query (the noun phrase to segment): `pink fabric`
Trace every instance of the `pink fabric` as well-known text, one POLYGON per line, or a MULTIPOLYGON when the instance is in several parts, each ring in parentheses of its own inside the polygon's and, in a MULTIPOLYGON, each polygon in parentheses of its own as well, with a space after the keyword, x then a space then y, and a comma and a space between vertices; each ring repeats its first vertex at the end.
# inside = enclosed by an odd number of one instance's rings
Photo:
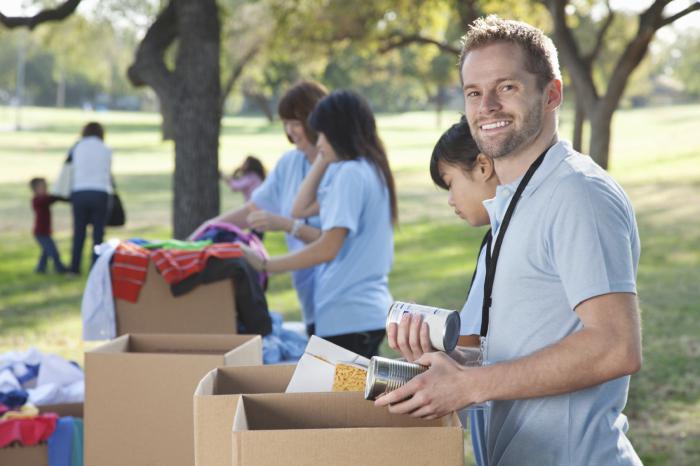
POLYGON ((13 419, 0 421, 0 448, 4 447, 18 441, 22 445, 31 446, 47 440, 55 430, 56 424, 58 418, 57 414, 51 413, 47 413, 31 418, 13 419))

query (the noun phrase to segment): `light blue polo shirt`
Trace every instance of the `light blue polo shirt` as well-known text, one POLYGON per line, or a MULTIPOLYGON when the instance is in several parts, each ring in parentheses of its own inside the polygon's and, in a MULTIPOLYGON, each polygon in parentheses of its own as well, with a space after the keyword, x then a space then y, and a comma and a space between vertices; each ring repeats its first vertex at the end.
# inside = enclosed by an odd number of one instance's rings
MULTIPOLYGON (((280 159, 261 185, 252 193, 251 201, 259 208, 281 216, 292 217, 291 213, 294 200, 304 178, 312 167, 303 151, 293 149, 283 154, 280 159)), ((292 282, 301 305, 305 324, 312 324, 314 320, 314 304, 315 272, 317 267, 299 269, 292 272, 292 282)), ((289 252, 301 249, 307 244, 289 234, 285 234, 285 238, 289 252)), ((316 216, 306 219, 308 225, 320 228, 320 216, 316 216)))
POLYGON ((466 300, 460 313, 460 335, 479 335, 481 330, 483 297, 484 293, 485 269, 485 257, 486 245, 480 250, 477 262, 476 269, 476 273, 466 300))
POLYGON ((357 160, 336 162, 331 165, 320 185, 318 193, 322 230, 326 231, 338 227, 349 229, 348 234, 336 258, 319 266, 316 290, 316 331, 319 337, 383 329, 392 298, 388 288, 388 279, 393 259, 393 228, 391 217, 389 193, 381 175, 369 162, 362 158, 357 160))
MULTIPOLYGON (((495 277, 485 360, 490 364, 521 358, 557 342, 583 327, 573 308, 586 299, 613 292, 636 293, 636 275, 640 252, 640 244, 635 217, 630 201, 620 186, 589 157, 575 152, 568 143, 559 142, 551 148, 522 195, 503 241, 495 277)), ((641 465, 640 460, 625 435, 628 424, 622 411, 626 403, 630 377, 626 376, 585 389, 561 395, 523 400, 493 401, 487 423, 488 456, 494 465, 641 465)), ((491 217, 493 231, 497 231, 508 203, 520 180, 497 188, 496 198, 484 202, 491 217)))

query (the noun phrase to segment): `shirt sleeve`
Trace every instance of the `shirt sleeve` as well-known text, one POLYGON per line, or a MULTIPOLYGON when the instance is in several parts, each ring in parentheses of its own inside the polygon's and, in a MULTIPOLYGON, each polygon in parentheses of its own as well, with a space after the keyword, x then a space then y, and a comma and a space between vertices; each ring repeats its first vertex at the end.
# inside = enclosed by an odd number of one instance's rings
POLYGON ((350 235, 356 233, 359 227, 360 219, 367 196, 366 182, 359 170, 355 169, 358 165, 353 162, 336 162, 345 165, 338 168, 334 177, 325 188, 326 192, 320 197, 320 207, 321 229, 325 231, 335 228, 347 228, 350 235))
POLYGON ((564 178, 553 194, 549 214, 545 220, 549 226, 545 247, 559 276, 572 309, 587 299, 604 294, 616 292, 636 293, 636 271, 638 259, 636 224, 632 210, 620 188, 601 179, 577 177, 564 178))
POLYGON ((230 189, 237 192, 242 191, 248 188, 254 184, 256 179, 254 175, 250 174, 246 174, 238 178, 233 178, 229 180, 229 185, 230 189))
POLYGON ((270 212, 279 215, 281 214, 281 183, 284 179, 286 170, 285 169, 288 165, 287 160, 281 159, 262 183, 253 192, 251 196, 251 201, 259 208, 270 212))

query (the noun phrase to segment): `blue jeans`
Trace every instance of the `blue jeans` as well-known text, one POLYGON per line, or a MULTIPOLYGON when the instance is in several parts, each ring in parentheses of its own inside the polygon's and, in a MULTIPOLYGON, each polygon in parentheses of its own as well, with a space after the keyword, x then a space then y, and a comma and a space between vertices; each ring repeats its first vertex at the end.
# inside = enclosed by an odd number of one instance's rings
POLYGON ((53 260, 55 272, 62 273, 67 270, 61 261, 58 251, 54 242, 50 235, 35 235, 35 239, 39 244, 41 248, 41 254, 34 272, 44 273, 46 272, 48 259, 50 258, 53 260))
POLYGON ((82 260, 82 255, 86 234, 87 225, 92 224, 92 233, 93 245, 92 262, 93 264, 98 256, 94 253, 94 246, 101 244, 104 236, 104 230, 107 218, 108 208, 108 194, 103 191, 87 191, 76 191, 71 194, 71 199, 73 215, 73 237, 71 267, 71 271, 79 274, 82 260))

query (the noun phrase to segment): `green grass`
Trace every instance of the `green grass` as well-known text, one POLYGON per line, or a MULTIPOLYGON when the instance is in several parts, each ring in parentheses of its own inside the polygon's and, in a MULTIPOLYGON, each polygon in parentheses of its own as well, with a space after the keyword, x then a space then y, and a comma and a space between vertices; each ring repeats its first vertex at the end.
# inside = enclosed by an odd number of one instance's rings
MULTIPOLYGON (((637 212, 642 248, 638 279, 643 324, 644 367, 632 380, 627 409, 631 427, 629 435, 646 465, 700 465, 700 291, 700 139, 700 106, 680 106, 618 112, 614 122, 610 169, 630 195, 637 212)), ((157 115, 137 113, 87 113, 69 110, 25 109, 23 113, 24 131, 13 132, 14 110, 0 107, 0 352, 36 346, 82 362, 82 352, 91 346, 82 343, 79 305, 84 280, 51 275, 37 276, 31 272, 39 250, 30 234, 31 218, 27 180, 34 175, 52 179, 85 120, 96 119, 106 123, 108 144, 115 149, 114 170, 127 211, 128 227, 108 230, 108 236, 162 238, 170 235, 172 144, 159 140, 157 115)), ((398 186, 401 224, 396 233, 396 254, 390 285, 394 298, 456 308, 462 304, 482 231, 470 228, 453 216, 443 193, 431 185, 426 166, 432 145, 441 132, 430 112, 379 116, 380 131, 387 145, 398 186)), ((221 167, 225 172, 234 168, 246 153, 259 154, 269 168, 288 146, 278 123, 270 125, 258 118, 225 118, 221 141, 221 167)), ((271 308, 282 311, 288 319, 299 319, 299 309, 288 276, 274 276, 268 296, 271 308)), ((70 235, 70 214, 65 204, 54 207, 56 238, 64 258, 68 258, 70 235)), ((266 235, 266 243, 272 254, 284 251, 281 234, 266 235)), ((240 204, 240 197, 221 188, 224 209, 240 204)), ((565 137, 570 133, 566 114, 561 132, 565 137)))

